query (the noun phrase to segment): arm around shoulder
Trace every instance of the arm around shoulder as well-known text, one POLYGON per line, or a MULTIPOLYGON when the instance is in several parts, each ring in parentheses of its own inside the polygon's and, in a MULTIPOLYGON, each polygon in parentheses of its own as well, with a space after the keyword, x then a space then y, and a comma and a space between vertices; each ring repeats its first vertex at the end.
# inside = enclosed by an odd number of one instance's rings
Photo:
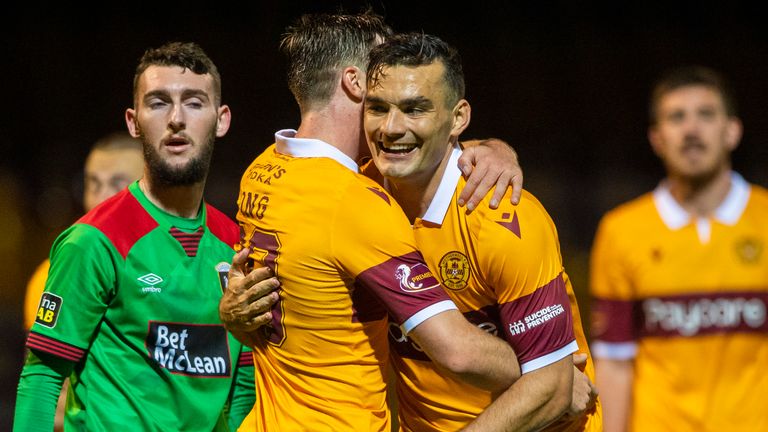
POLYGON ((497 394, 509 388, 520 376, 520 368, 514 351, 505 341, 481 330, 467 321, 457 310, 449 310, 434 316, 415 327, 408 335, 414 339, 436 364, 456 375, 461 379, 478 387, 497 394))
POLYGON ((568 412, 571 401, 572 391, 573 369, 571 356, 567 356, 558 361, 525 374, 509 389, 498 398, 479 416, 462 431, 467 432, 475 431, 489 432, 515 430, 538 430, 550 424, 568 412))
POLYGON ((510 200, 513 205, 519 203, 523 186, 523 173, 519 163, 517 154, 513 148, 504 141, 494 138, 482 140, 471 140, 461 142, 464 150, 458 162, 459 167, 467 180, 467 184, 458 198, 459 205, 466 205, 468 210, 472 211, 489 191, 495 186, 493 195, 490 200, 490 208, 497 208, 510 184, 512 191, 510 200))

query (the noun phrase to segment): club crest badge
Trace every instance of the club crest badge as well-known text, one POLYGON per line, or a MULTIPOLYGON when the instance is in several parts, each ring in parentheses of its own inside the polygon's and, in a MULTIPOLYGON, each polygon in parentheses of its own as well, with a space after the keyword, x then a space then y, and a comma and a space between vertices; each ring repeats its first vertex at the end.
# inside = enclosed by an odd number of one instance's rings
POLYGON ((761 256, 763 249, 763 244, 760 240, 753 238, 745 238, 735 243, 736 252, 741 261, 747 264, 754 264, 758 262, 761 256))
POLYGON ((470 274, 470 270, 468 258, 460 252, 456 251, 452 251, 445 254, 441 259, 439 265, 440 273, 440 277, 445 287, 452 290, 460 290, 465 288, 469 279, 470 274))

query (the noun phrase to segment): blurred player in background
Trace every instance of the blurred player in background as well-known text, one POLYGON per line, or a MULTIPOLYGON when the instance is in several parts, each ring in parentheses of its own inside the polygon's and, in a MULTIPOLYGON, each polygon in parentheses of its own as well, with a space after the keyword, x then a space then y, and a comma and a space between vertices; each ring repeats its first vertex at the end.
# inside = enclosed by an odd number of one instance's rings
POLYGON ((606 432, 627 431, 768 431, 768 374, 765 370, 768 354, 768 190, 749 183, 731 168, 731 155, 742 137, 742 124, 737 116, 733 92, 721 74, 706 67, 688 66, 670 71, 658 81, 651 94, 649 140, 667 173, 656 189, 607 213, 600 222, 591 257, 592 333, 598 387, 602 393, 606 432))
MULTIPOLYGON (((108 198, 114 195, 142 176, 144 167, 141 141, 133 137, 127 132, 115 132, 99 139, 93 146, 86 159, 84 170, 83 207, 86 213, 108 198)), ((44 288, 50 264, 47 259, 38 266, 28 284, 25 298, 24 317, 24 328, 28 331, 34 322, 38 311, 39 300, 44 288)))

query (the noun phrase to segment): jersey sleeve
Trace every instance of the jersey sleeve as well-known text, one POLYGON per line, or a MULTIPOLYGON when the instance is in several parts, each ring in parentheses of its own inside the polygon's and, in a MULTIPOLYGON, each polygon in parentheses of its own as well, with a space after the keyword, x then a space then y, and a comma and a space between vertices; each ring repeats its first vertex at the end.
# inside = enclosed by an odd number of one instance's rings
POLYGON ((38 313, 27 341, 28 348, 76 362, 85 355, 93 335, 102 318, 113 295, 116 284, 115 266, 123 260, 106 237, 94 227, 86 224, 76 224, 61 234, 52 247, 51 264, 45 291, 40 300, 38 313))
POLYGON ((636 336, 633 323, 635 315, 635 303, 633 298, 631 278, 623 258, 621 239, 621 221, 615 217, 615 213, 609 213, 600 221, 591 253, 590 266, 590 293, 592 297, 591 316, 592 352, 597 357, 620 359, 634 358, 636 347, 636 336))
POLYGON ((227 421, 229 430, 233 431, 237 430, 252 409, 255 401, 256 393, 255 387, 253 354, 251 350, 245 346, 242 346, 237 365, 233 382, 233 387, 227 405, 227 421))
POLYGON ((73 369, 74 364, 56 357, 47 355, 43 353, 38 357, 32 350, 28 355, 20 376, 17 392, 13 430, 24 431, 37 431, 48 432, 54 429, 55 416, 58 400, 64 381, 73 369))
POLYGON ((517 207, 506 202, 496 211, 485 209, 486 215, 475 220, 482 226, 473 231, 478 233, 475 242, 476 261, 483 279, 496 293, 505 337, 517 354, 523 374, 555 362, 574 352, 578 349, 573 330, 573 318, 565 283, 558 239, 554 225, 546 211, 527 191, 517 207))
POLYGON ((334 218, 331 249, 338 261, 337 265, 353 278, 356 286, 369 290, 385 307, 389 313, 406 334, 424 320, 439 313, 456 307, 427 266, 416 247, 412 228, 400 207, 390 195, 370 180, 352 182, 347 189, 334 218))

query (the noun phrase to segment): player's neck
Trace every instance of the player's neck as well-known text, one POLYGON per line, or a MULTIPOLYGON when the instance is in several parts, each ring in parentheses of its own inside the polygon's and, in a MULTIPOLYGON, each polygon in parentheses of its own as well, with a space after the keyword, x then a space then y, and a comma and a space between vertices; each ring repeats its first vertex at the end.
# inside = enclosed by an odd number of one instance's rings
POLYGON ((202 200, 205 182, 204 180, 189 186, 167 186, 152 182, 151 177, 145 174, 139 182, 139 186, 147 198, 156 206, 166 212, 173 215, 185 218, 192 219, 197 217, 202 200))
POLYGON ((296 138, 319 139, 335 147, 357 162, 361 156, 361 142, 363 142, 362 127, 362 113, 360 105, 343 102, 337 104, 332 101, 320 109, 314 109, 302 113, 301 123, 297 131, 296 138))
POLYGON ((723 202, 729 193, 731 186, 731 175, 730 166, 720 170, 712 176, 706 179, 697 181, 676 176, 669 176, 668 181, 670 192, 677 202, 688 212, 695 217, 710 217, 723 202))
POLYGON ((414 223, 416 218, 423 217, 434 198, 450 159, 452 146, 449 146, 445 155, 440 163, 434 171, 427 169, 409 176, 400 178, 390 177, 386 178, 388 188, 390 193, 398 202, 411 223, 414 223))

